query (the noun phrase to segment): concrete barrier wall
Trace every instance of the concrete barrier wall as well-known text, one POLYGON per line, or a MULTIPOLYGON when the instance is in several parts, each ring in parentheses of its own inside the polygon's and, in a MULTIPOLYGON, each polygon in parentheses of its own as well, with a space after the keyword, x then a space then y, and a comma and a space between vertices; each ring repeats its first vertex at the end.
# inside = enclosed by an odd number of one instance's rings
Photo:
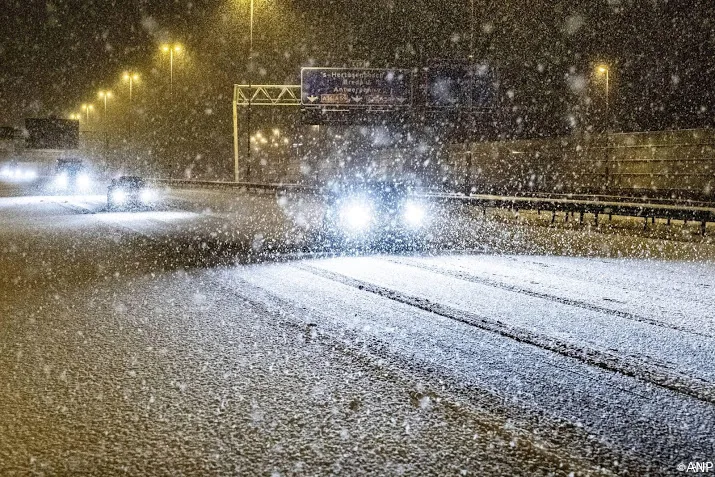
POLYGON ((377 147, 339 139, 329 127, 323 131, 308 131, 298 147, 288 149, 279 154, 271 149, 263 154, 255 153, 250 172, 243 163, 245 180, 259 182, 281 182, 317 185, 338 177, 353 175, 357 172, 375 176, 392 176, 406 177, 424 184, 441 186, 446 189, 471 190, 481 193, 511 194, 540 192, 553 193, 635 195, 715 199, 715 130, 696 130, 624 133, 528 140, 487 142, 441 145, 427 137, 401 145, 377 147))
POLYGON ((468 188, 481 193, 518 193, 537 192, 560 193, 610 193, 621 194, 631 191, 639 194, 647 191, 653 195, 715 196, 715 130, 687 130, 638 133, 624 133, 536 140, 506 141, 450 145, 445 161, 449 164, 451 181, 461 188, 468 188))

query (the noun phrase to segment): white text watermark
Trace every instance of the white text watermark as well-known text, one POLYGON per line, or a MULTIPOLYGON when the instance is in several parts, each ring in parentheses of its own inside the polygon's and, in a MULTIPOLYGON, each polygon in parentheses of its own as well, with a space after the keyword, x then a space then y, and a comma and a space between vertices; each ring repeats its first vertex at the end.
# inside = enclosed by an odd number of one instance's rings
POLYGON ((681 463, 677 465, 677 470, 686 473, 708 473, 712 472, 715 473, 715 465, 711 460, 706 462, 697 462, 681 463))

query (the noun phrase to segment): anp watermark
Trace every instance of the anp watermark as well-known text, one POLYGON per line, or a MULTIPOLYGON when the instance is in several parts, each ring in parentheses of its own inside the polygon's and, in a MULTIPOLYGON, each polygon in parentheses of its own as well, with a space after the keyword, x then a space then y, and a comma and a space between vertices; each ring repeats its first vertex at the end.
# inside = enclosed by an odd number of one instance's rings
POLYGON ((689 473, 706 473, 715 472, 715 465, 711 460, 706 462, 697 462, 681 463, 677 465, 677 470, 682 472, 689 473))

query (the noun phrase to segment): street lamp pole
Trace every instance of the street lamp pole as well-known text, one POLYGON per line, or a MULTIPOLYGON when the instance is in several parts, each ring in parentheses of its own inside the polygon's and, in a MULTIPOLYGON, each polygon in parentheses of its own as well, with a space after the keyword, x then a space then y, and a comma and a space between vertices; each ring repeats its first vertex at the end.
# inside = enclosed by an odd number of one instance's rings
POLYGON ((131 104, 133 96, 133 81, 138 80, 138 76, 136 73, 128 72, 126 73, 125 73, 123 77, 124 81, 128 82, 129 88, 129 98, 130 104, 131 104))
POLYGON ((598 67, 599 72, 605 75, 605 89, 606 111, 606 129, 608 129, 610 122, 610 96, 609 98, 610 92, 610 69, 608 65, 603 65, 598 67))
MULTIPOLYGON (((173 63, 174 53, 180 53, 182 49, 180 44, 175 43, 173 44, 166 44, 162 45, 161 50, 165 53, 169 53, 170 67, 170 97, 172 98, 169 102, 169 112, 165 115, 166 121, 166 125, 167 131, 173 114, 173 63)), ((166 144, 165 148, 167 156, 171 157, 172 142, 170 137, 170 139, 166 144)), ((173 175, 174 165, 172 161, 171 172, 173 175)))
POLYGON ((606 73, 605 71, 606 77, 606 107, 607 117, 610 117, 610 86, 609 84, 610 80, 609 76, 610 72, 608 68, 606 68, 606 73))
POLYGON ((105 91, 100 91, 98 95, 99 95, 99 97, 103 99, 104 107, 104 117, 106 121, 107 109, 107 101, 112 95, 111 91, 103 92, 105 91))
POLYGON ((168 52, 170 57, 170 95, 173 95, 173 57, 175 52, 178 53, 181 51, 181 45, 177 44, 168 44, 162 46, 162 52, 168 52))
POLYGON ((170 51, 170 95, 173 95, 173 51, 174 53, 173 47, 170 51))
POLYGON ((474 0, 471 0, 470 9, 470 33, 469 54, 469 58, 471 62, 474 58, 474 23, 475 19, 474 10, 474 0))
POLYGON ((98 94, 99 97, 103 99, 104 107, 104 113, 103 117, 104 127, 105 145, 105 149, 109 148, 108 132, 107 111, 107 101, 112 95, 112 91, 100 91, 98 94))
POLYGON ((128 83, 129 87, 129 109, 128 114, 129 118, 128 125, 128 140, 130 149, 131 151, 132 131, 132 125, 133 117, 132 113, 133 87, 133 83, 139 79, 139 75, 133 71, 129 71, 124 73, 123 80, 128 83))
POLYGON ((253 44, 253 28, 254 6, 254 0, 250 0, 250 31, 249 60, 250 60, 252 56, 253 44))
POLYGON ((129 96, 130 104, 131 104, 133 96, 133 83, 139 79, 139 75, 134 72, 131 71, 124 73, 123 77, 124 81, 128 82, 129 86, 129 96))
POLYGON ((467 102, 470 113, 473 105, 472 97, 473 93, 474 79, 474 25, 475 18, 474 9, 474 0, 471 0, 470 5, 470 33, 468 62, 469 74, 469 93, 467 102))
POLYGON ((249 62, 248 69, 249 95, 248 98, 247 121, 247 179, 250 175, 251 169, 251 143, 250 139, 251 131, 252 95, 253 97, 252 88, 253 53, 253 30, 254 8, 254 0, 250 0, 249 9, 249 17, 250 21, 249 30, 249 51, 248 58, 249 62))
POLYGON ((606 66, 603 66, 599 67, 599 72, 605 74, 605 85, 606 111, 608 115, 609 107, 609 79, 610 81, 609 74, 609 68, 606 66))
POLYGON ((94 109, 93 105, 89 104, 82 104, 81 108, 85 111, 86 115, 86 121, 89 122, 89 112, 94 109))

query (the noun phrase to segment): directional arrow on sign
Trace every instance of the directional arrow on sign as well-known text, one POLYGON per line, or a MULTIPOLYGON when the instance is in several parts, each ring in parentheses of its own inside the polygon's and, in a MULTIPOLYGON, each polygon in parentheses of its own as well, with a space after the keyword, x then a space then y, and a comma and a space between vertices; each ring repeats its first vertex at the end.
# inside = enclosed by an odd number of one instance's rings
POLYGON ((388 107, 403 107, 411 102, 411 70, 399 70, 368 68, 301 68, 301 101, 306 106, 350 106, 354 109, 359 109, 377 105, 388 107))

